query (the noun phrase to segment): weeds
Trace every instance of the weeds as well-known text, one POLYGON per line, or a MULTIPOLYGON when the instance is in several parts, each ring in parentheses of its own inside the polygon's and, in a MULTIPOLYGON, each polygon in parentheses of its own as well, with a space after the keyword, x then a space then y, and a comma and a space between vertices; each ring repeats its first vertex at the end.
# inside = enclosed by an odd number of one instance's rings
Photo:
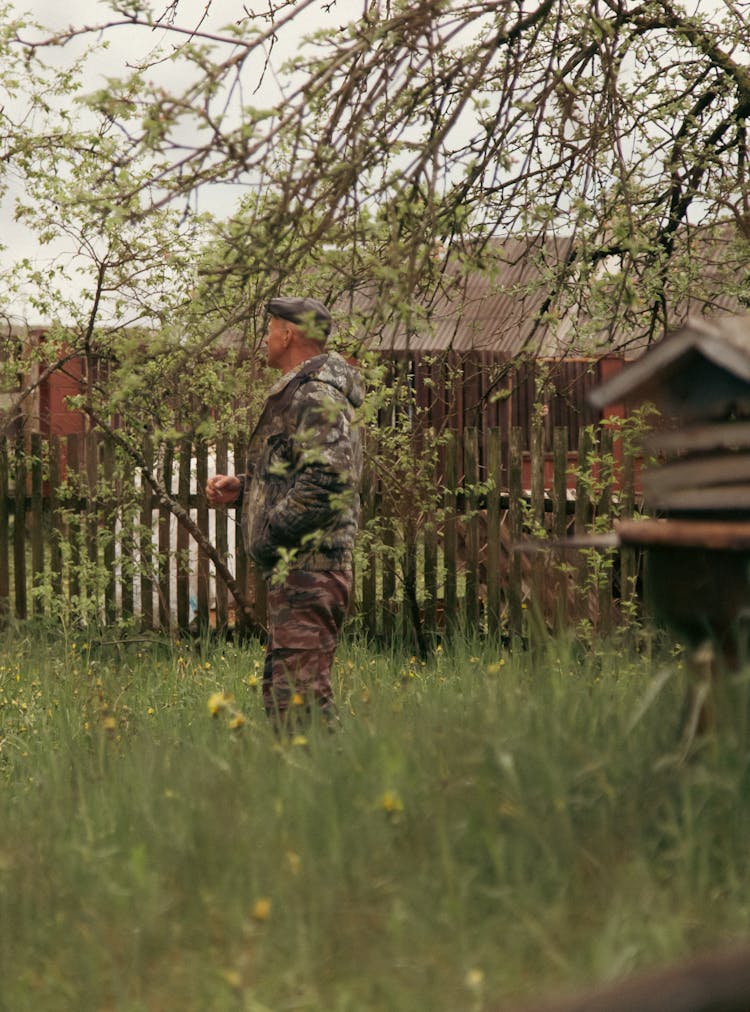
POLYGON ((2 838, 0 845, 0 966, 3 1010, 162 1009, 455 1010, 512 1007, 537 994, 617 975, 747 933, 749 919, 747 838, 750 827, 750 783, 746 729, 746 680, 727 687, 722 734, 685 766, 676 755, 683 683, 679 656, 652 657, 617 645, 591 656, 560 640, 510 655, 470 641, 439 649, 429 662, 349 643, 335 666, 341 725, 335 735, 314 724, 304 738, 280 743, 267 726, 259 696, 261 648, 226 644, 135 643, 123 646, 18 634, 6 640, 0 675, 2 838), (654 681, 671 664, 675 676, 654 681))

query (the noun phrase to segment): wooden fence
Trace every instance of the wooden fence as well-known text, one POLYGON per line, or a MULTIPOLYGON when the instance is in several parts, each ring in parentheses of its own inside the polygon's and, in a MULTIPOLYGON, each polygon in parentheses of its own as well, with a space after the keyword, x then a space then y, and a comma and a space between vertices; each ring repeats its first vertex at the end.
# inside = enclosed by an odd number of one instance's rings
MULTIPOLYGON (((633 594, 638 559, 622 551, 615 567, 597 567, 576 554, 516 552, 513 547, 531 534, 557 537, 609 525, 614 515, 630 515, 636 507, 633 459, 613 453, 611 430, 581 431, 577 470, 572 474, 567 430, 555 429, 552 454, 543 450, 541 438, 526 452, 521 428, 495 429, 485 431, 485 461, 479 465, 476 430, 468 429, 445 444, 443 474, 435 476, 432 503, 414 503, 407 488, 395 496, 371 459, 363 490, 363 549, 358 558, 353 622, 374 639, 388 640, 399 633, 415 637, 419 646, 436 634, 459 628, 495 635, 521 636, 532 612, 549 623, 582 620, 602 626, 616 620, 618 601, 633 594)), ((110 439, 91 433, 60 438, 23 435, 0 441, 0 611, 19 620, 38 615, 76 624, 132 622, 142 629, 182 630, 243 625, 225 583, 216 577, 214 565, 110 439)), ((245 459, 242 445, 176 443, 153 448, 146 440, 142 457, 225 560, 263 623, 266 590, 243 551, 234 509, 210 511, 202 491, 209 472, 234 472, 234 462, 245 459)))

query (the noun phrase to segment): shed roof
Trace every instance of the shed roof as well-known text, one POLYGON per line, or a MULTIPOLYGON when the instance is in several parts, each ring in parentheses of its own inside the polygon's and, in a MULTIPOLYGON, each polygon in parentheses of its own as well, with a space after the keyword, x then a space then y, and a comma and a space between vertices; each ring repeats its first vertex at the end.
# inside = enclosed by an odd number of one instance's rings
POLYGON ((720 317, 712 321, 692 317, 685 326, 653 347, 589 394, 589 402, 599 410, 618 401, 652 401, 667 415, 689 420, 725 417, 733 413, 744 416, 750 415, 750 315, 720 317))

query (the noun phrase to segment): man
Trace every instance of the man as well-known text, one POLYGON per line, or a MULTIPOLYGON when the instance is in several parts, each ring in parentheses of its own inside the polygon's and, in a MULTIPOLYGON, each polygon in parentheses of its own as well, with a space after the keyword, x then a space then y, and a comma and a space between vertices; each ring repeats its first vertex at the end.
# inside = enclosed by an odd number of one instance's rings
POLYGON ((333 714, 330 669, 349 601, 352 579, 352 553, 359 517, 359 487, 362 463, 360 434, 353 415, 363 401, 363 388, 358 372, 339 354, 324 350, 332 319, 325 305, 312 298, 275 298, 268 303, 269 323, 266 338, 267 363, 284 374, 271 389, 249 444, 247 475, 218 475, 207 481, 206 494, 210 506, 241 503, 243 540, 247 551, 268 580, 268 638, 263 683, 263 696, 266 713, 284 724, 317 705, 326 717, 333 714))

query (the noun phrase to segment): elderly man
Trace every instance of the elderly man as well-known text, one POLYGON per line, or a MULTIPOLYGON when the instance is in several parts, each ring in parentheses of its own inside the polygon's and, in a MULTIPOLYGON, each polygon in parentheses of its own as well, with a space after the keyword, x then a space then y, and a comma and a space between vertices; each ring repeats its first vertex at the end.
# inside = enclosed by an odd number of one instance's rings
POLYGON ((268 579, 268 638, 262 693, 267 714, 284 724, 317 705, 326 717, 334 713, 330 673, 334 654, 348 606, 352 580, 352 554, 359 516, 359 486, 362 462, 360 435, 354 416, 364 397, 359 373, 339 354, 324 350, 332 323, 327 307, 313 298, 275 298, 268 303, 269 324, 266 337, 267 363, 284 374, 271 389, 250 442, 246 475, 217 475, 209 480, 205 490, 210 506, 242 504, 242 534, 247 552, 268 579))

